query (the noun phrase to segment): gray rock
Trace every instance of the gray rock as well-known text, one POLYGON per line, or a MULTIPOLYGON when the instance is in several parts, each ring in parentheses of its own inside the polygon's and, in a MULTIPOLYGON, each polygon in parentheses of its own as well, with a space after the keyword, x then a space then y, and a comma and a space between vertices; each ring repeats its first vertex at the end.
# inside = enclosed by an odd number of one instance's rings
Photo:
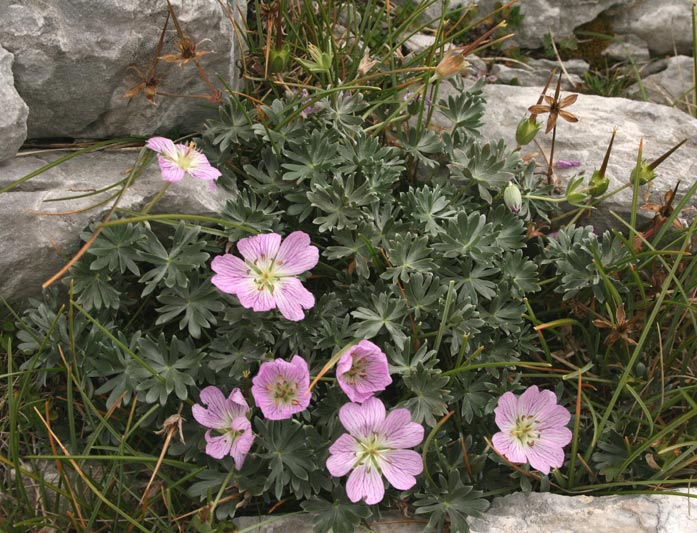
MULTIPOLYGON (((520 11, 523 16, 522 26, 516 33, 515 42, 525 48, 538 48, 543 46, 545 34, 550 33, 554 36, 555 41, 572 36, 574 29, 583 24, 592 21, 601 13, 611 7, 632 4, 636 0, 526 0, 519 3, 520 11)), ((480 0, 479 4, 478 13, 482 15, 492 12, 499 0, 480 0)))
MULTIPOLYGON (((137 152, 110 151, 90 153, 76 157, 30 179, 13 189, 0 195, 0 239, 3 249, 0 259, 0 296, 15 302, 40 294, 41 284, 62 268, 80 246, 80 232, 93 220, 101 219, 102 212, 110 207, 112 202, 95 210, 76 212, 114 195, 115 189, 90 197, 59 201, 48 201, 71 196, 75 196, 106 187, 124 178, 136 159, 137 152), (41 215, 34 212, 71 213, 63 215, 41 215)), ((185 177, 181 182, 171 185, 152 212, 203 214, 219 212, 229 195, 220 187, 212 194, 204 181, 185 177)), ((139 210, 160 191, 164 184, 157 164, 154 160, 124 194, 119 206, 131 210, 139 210)), ((47 153, 19 157, 0 163, 0 189, 65 154, 47 153)))
MULTIPOLYGON (((469 517, 468 521, 471 533, 546 533, 550 532, 577 533, 689 533, 697 531, 697 512, 690 510, 688 498, 684 496, 662 494, 594 497, 588 496, 564 496, 546 493, 515 493, 504 497, 495 498, 489 510, 480 518, 469 517)), ((311 533, 316 519, 313 515, 304 514, 299 516, 255 517, 238 517, 234 521, 237 528, 252 533, 311 533)), ((408 519, 394 512, 382 513, 380 520, 370 523, 370 531, 378 533, 415 533, 423 531, 425 514, 408 519)), ((687 489, 677 489, 687 495, 687 489)))
MULTIPOLYGON (((205 100, 190 98, 157 97, 157 106, 148 103, 141 93, 130 101, 122 95, 142 81, 133 67, 145 73, 152 62, 167 12, 167 4, 161 0, 72 0, 68 2, 47 2, 43 0, 2 0, 0 4, 0 44, 15 55, 14 72, 17 90, 29 107, 28 137, 104 137, 132 134, 148 135, 177 127, 189 131, 194 130, 211 111, 204 109, 205 100)), ((217 72, 234 85, 239 77, 235 65, 239 52, 233 27, 218 2, 207 0, 171 0, 183 28, 198 45, 196 49, 215 51, 200 58, 200 62, 213 81, 217 72)), ((207 90, 192 61, 183 67, 160 60, 157 72, 162 78, 159 90, 180 94, 204 94, 207 90)), ((171 19, 160 56, 177 53, 178 37, 171 19)), ((246 0, 228 0, 232 13, 246 12, 246 0)))
MULTIPOLYGON (((544 86, 552 69, 559 66, 556 61, 541 59, 531 60, 524 64, 516 63, 511 66, 497 64, 492 67, 490 74, 496 77, 498 82, 509 85, 532 86, 544 86)), ((570 76, 562 75, 562 88, 566 90, 574 90, 583 84, 583 74, 589 70, 589 64, 582 60, 571 60, 564 63, 564 67, 570 76)))
MULTIPOLYGON (((614 126, 618 129, 607 172, 612 190, 628 183, 631 170, 635 166, 639 141, 644 138, 643 158, 651 162, 680 141, 687 138, 687 142, 657 168, 657 176, 649 186, 641 187, 640 205, 649 200, 660 203, 666 190, 673 188, 678 180, 682 180, 681 191, 685 191, 694 181, 697 170, 697 120, 676 109, 656 104, 620 98, 609 98, 587 95, 579 95, 577 102, 567 109, 580 119, 575 125, 559 118, 556 139, 555 160, 579 160, 581 167, 554 171, 563 183, 576 174, 590 175, 600 166, 614 126)), ((527 113, 527 108, 536 102, 542 87, 513 87, 502 85, 487 85, 483 90, 487 103, 482 132, 484 139, 504 139, 510 147, 515 147, 515 132, 517 124, 527 113)), ((628 220, 631 204, 631 188, 627 188, 603 202, 592 217, 591 223, 599 229, 618 226, 617 220, 608 213, 614 211, 628 220)), ((655 213, 639 209, 637 220, 641 224, 647 224, 655 213)), ((537 139, 544 149, 548 150, 551 137, 539 133, 537 139)), ((453 86, 443 84, 439 95, 445 98, 453 86)), ((443 117, 435 114, 435 125, 448 127, 443 117)), ((693 210, 697 205, 697 197, 690 200, 693 210)), ((528 145, 523 152, 535 150, 534 145, 528 145)), ((544 115, 537 120, 547 120, 544 115)))
POLYGON ((434 35, 430 35, 422 33, 416 33, 407 39, 404 44, 405 48, 410 52, 414 52, 418 53, 429 48, 434 44, 436 39, 434 35))
POLYGON ((26 123, 28 112, 28 108, 15 89, 12 69, 13 55, 0 46, 0 108, 2 112, 0 116, 0 161, 13 157, 26 139, 27 129, 26 123))
POLYGON ((689 533, 697 530, 697 512, 690 513, 688 497, 654 494, 650 495, 593 497, 589 496, 565 496, 546 493, 517 493, 495 499, 488 511, 482 518, 468 519, 472 533, 545 533, 552 531, 575 533, 689 533))
MULTIPOLYGON (((648 100, 654 102, 669 105, 675 105, 688 112, 692 109, 692 97, 694 64, 692 57, 684 56, 676 56, 665 59, 665 70, 644 77, 642 81, 648 100)), ((638 85, 634 85, 628 91, 628 97, 638 99, 642 98, 638 85)))
POLYGON ((636 0, 631 2, 626 2, 608 11, 607 15, 612 22, 613 31, 623 34, 633 34, 641 38, 647 43, 652 53, 657 54, 669 54, 673 53, 692 54, 692 34, 690 8, 692 0, 636 0))
POLYGON ((643 63, 649 60, 650 54, 648 44, 641 37, 631 35, 619 35, 615 36, 607 48, 602 51, 602 55, 613 61, 627 61, 631 59, 637 63, 643 63))

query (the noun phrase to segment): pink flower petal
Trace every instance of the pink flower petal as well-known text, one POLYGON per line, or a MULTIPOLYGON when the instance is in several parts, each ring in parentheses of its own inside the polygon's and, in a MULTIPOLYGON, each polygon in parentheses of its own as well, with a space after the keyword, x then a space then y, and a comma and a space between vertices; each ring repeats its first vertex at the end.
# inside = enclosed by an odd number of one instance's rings
POLYGON ((354 503, 362 499, 369 505, 375 504, 383 500, 385 488, 380 475, 375 468, 371 468, 364 466, 358 466, 350 475, 346 484, 346 491, 349 498, 354 503))
POLYGON ((211 279, 212 283, 222 291, 231 294, 236 294, 240 283, 253 277, 250 267, 242 260, 230 254, 223 254, 225 255, 215 257, 211 263, 211 269, 218 274, 211 279))
POLYGON ((158 163, 160 167, 162 178, 165 181, 174 183, 180 181, 184 177, 185 171, 179 166, 165 157, 158 155, 158 163))
POLYGON ((540 430, 541 437, 539 443, 545 446, 552 446, 562 448, 571 442, 573 435, 569 428, 565 427, 552 427, 540 430))
POLYGON ((216 386, 208 386, 201 391, 200 396, 200 400, 203 404, 208 406, 207 409, 198 404, 192 405, 192 413, 196 421, 203 426, 210 428, 226 428, 228 421, 228 416, 225 402, 225 398, 222 392, 216 386))
POLYGON ((516 396, 511 392, 506 392, 499 398, 497 407, 494 409, 495 417, 495 421, 497 425, 501 430, 505 431, 512 428, 518 415, 518 402, 516 396))
POLYGON ((295 355, 290 363, 279 359, 261 364, 258 374, 252 380, 252 393, 256 404, 262 411, 265 418, 272 420, 289 419, 293 414, 305 410, 310 402, 311 394, 307 392, 309 385, 309 370, 307 364, 303 358, 295 355), (282 379, 295 384, 296 396, 289 402, 281 402, 274 397, 277 380, 282 379))
POLYGON ((310 245, 310 239, 309 235, 301 231, 295 231, 288 235, 283 241, 276 255, 277 274, 284 276, 295 276, 300 274, 315 267, 319 260, 319 249, 310 245))
POLYGON ((169 139, 162 137, 152 137, 146 142, 146 146, 150 149, 162 154, 173 156, 176 152, 175 144, 169 139))
POLYGON ((424 437, 424 429, 422 425, 417 423, 412 422, 409 410, 401 408, 391 411, 380 427, 380 432, 384 437, 386 445, 392 448, 399 449, 414 447, 421 443, 424 437))
POLYGON ((302 308, 309 309, 313 307, 315 303, 314 297, 302 284, 297 278, 287 277, 289 278, 283 278, 277 282, 273 296, 278 309, 285 318, 292 321, 299 321, 303 319, 305 315, 302 308))
POLYGON ((562 448, 558 447, 543 446, 539 440, 534 446, 526 447, 526 455, 532 467, 545 474, 549 473, 551 468, 559 468, 563 465, 564 459, 564 453, 562 448))
POLYGON ((416 480, 414 476, 420 474, 423 470, 423 463, 421 457, 417 452, 409 450, 392 450, 385 453, 385 458, 379 463, 383 473, 392 486, 399 490, 406 490, 411 488, 416 484, 416 480))
POLYGON ((524 448, 522 444, 518 439, 513 437, 509 434, 500 432, 493 435, 492 439, 492 443, 496 450, 503 455, 510 461, 514 463, 523 463, 527 462, 524 448))
POLYGON ((221 459, 231 452, 232 440, 230 435, 226 434, 214 437, 211 437, 211 429, 206 432, 205 438, 207 443, 206 448, 206 454, 216 459, 221 459))
POLYGON ((273 309, 277 306, 272 294, 266 289, 259 290, 252 278, 248 278, 239 282, 235 287, 236 291, 235 294, 238 298, 242 306, 248 309, 252 308, 255 312, 268 311, 273 309))
POLYGON ((330 455, 326 461, 326 465, 328 470, 332 476, 339 477, 345 475, 355 466, 357 459, 356 450, 359 445, 355 439, 348 434, 343 434, 337 440, 329 449, 330 455))
POLYGON ((270 260, 276 257, 281 241, 281 236, 274 233, 263 234, 241 239, 237 243, 237 248, 248 263, 255 263, 261 268, 265 268, 270 262, 270 260))
POLYGON ((245 459, 250 450, 255 438, 251 429, 251 424, 246 417, 241 416, 232 421, 231 430, 240 431, 243 433, 232 443, 230 454, 233 458, 235 463, 235 468, 239 471, 242 467, 245 459))
POLYGON ((215 180, 222 175, 220 171, 211 165, 205 155, 197 151, 193 151, 188 155, 193 162, 193 165, 188 169, 188 173, 194 178, 206 180, 215 180))
POLYGON ((373 396, 363 404, 351 403, 344 404, 340 409, 339 414, 339 418, 342 424, 350 434, 359 437, 365 437, 376 428, 385 418, 385 408, 383 402, 373 396))

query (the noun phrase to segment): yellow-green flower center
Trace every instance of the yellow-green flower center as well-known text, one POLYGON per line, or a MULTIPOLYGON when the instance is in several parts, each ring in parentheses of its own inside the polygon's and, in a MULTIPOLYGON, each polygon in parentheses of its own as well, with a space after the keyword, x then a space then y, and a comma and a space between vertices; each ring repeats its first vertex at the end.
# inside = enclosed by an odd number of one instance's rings
POLYGON ((516 419, 514 428, 510 432, 513 437, 517 439, 523 444, 525 444, 531 447, 541 438, 541 433, 537 428, 540 423, 533 415, 521 415, 516 419))
POLYGON ((298 405, 297 398, 298 384, 294 381, 287 380, 282 376, 278 376, 273 384, 268 384, 267 389, 276 405, 298 405))
POLYGON ((366 359, 363 357, 357 356, 359 357, 353 357, 352 365, 350 369, 343 374, 345 381, 350 384, 354 384, 358 378, 359 381, 367 377, 366 363, 366 359))

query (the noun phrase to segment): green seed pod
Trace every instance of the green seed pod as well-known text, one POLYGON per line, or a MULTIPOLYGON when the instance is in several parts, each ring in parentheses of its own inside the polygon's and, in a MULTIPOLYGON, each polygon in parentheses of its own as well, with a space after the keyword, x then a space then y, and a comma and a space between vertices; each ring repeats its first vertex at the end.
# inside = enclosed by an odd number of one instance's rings
POLYGON ((515 183, 510 182, 505 189, 503 196, 505 205, 514 213, 519 213, 522 207, 522 198, 521 193, 519 189, 515 183))
POLYGON ((655 178, 656 176, 655 172, 651 169, 649 165, 643 161, 642 161, 635 166, 630 175, 630 181, 633 185, 637 180, 640 185, 644 185, 655 178))
POLYGON ((274 49, 270 50, 269 55, 269 62, 268 71, 271 73, 277 73, 285 71, 289 64, 291 55, 289 49, 284 47, 280 49, 274 49))
POLYGON ((609 184, 609 178, 600 174, 600 172, 596 170, 593 174, 589 182, 589 191, 592 196, 595 197, 601 196, 603 194, 607 191, 609 184))
POLYGON ((531 142, 535 137, 540 129, 540 125, 536 121, 529 118, 523 118, 518 125, 516 131, 516 141, 519 146, 524 146, 531 142))

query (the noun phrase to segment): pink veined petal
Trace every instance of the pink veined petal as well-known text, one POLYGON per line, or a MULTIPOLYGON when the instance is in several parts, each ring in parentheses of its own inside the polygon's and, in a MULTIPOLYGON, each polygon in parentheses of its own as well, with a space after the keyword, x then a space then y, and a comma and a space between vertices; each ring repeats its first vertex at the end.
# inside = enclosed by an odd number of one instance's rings
POLYGON ((222 175, 220 171, 211 165, 205 155, 197 151, 193 151, 188 155, 193 162, 193 165, 189 168, 188 172, 193 178, 208 180, 215 180, 222 175))
POLYGON ((226 434, 218 436, 211 437, 211 429, 206 432, 205 438, 207 443, 206 448, 206 454, 216 459, 221 459, 230 453, 232 444, 230 435, 226 434))
POLYGON ((276 274, 283 276, 296 276, 316 266, 319 260, 319 249, 311 245, 309 235, 301 231, 295 231, 288 235, 283 241, 276 255, 276 274))
POLYGON ((346 382, 341 375, 337 380, 341 389, 347 396, 351 402, 359 403, 363 403, 373 396, 373 392, 359 392, 354 385, 346 382))
POLYGON ((173 156, 176 152, 175 144, 170 139, 162 137, 152 137, 146 142, 146 146, 150 149, 155 151, 166 155, 173 156))
POLYGON ((309 368, 307 363, 304 358, 303 358, 298 355, 294 355, 290 361, 291 369, 291 374, 297 382, 299 386, 299 391, 305 392, 309 387, 310 381, 309 368))
POLYGON ((365 437, 375 429, 385 418, 385 409, 384 405, 379 399, 372 397, 362 404, 352 403, 347 403, 342 406, 339 411, 339 418, 342 424, 350 434, 359 437, 365 437))
POLYGON ((301 321, 305 316, 303 309, 309 309, 313 307, 315 303, 315 298, 302 284, 297 278, 281 278, 275 285, 274 294, 274 298, 277 306, 282 315, 287 319, 293 321, 301 321))
POLYGON ((273 297, 269 291, 265 289, 259 290, 252 278, 242 280, 235 286, 236 292, 234 293, 238 298, 243 307, 254 310, 256 312, 260 312, 272 310, 276 307, 276 303, 273 297))
POLYGON ((281 241, 281 236, 274 233, 268 233, 240 239, 237 243, 237 248, 244 258, 250 263, 256 262, 257 266, 262 269, 267 267, 270 262, 277 254, 281 241))
POLYGON ((224 395, 216 386, 208 386, 201 391, 200 396, 200 401, 208 408, 204 408, 198 404, 192 405, 192 413, 196 421, 203 426, 210 428, 218 428, 225 429, 230 419, 224 395))
POLYGON ((537 407, 544 397, 541 395, 538 386, 534 385, 527 388, 518 398, 518 416, 523 415, 530 415, 537 412, 537 407))
POLYGON ((388 368, 386 359, 383 361, 372 359, 367 361, 365 366, 366 370, 366 376, 356 380, 356 389, 360 392, 375 392, 384 390, 389 385, 392 383, 388 368))
POLYGON ((241 416, 232 421, 231 427, 233 430, 242 432, 232 444, 230 454, 233 458, 235 463, 235 468, 239 471, 242 467, 245 459, 250 450, 255 438, 251 430, 251 425, 249 421, 246 417, 241 416))
POLYGON ((540 421, 539 428, 544 428, 566 426, 569 422, 571 418, 571 413, 564 407, 559 405, 555 405, 537 414, 537 419, 540 421))
POLYGON ((161 155, 158 155, 158 162, 161 172, 163 180, 174 183, 179 181, 183 178, 185 173, 184 169, 179 166, 173 162, 166 158, 161 155))
POLYGON ((362 465, 354 469, 347 480, 346 487, 346 491, 349 498, 354 503, 362 499, 364 499, 367 504, 372 505, 378 503, 383 499, 385 490, 383 482, 380 475, 376 469, 362 465))
POLYGON ((422 442, 424 435, 424 429, 422 425, 417 423, 412 422, 409 410, 401 408, 392 410, 381 425, 379 431, 383 438, 385 444, 392 448, 398 449, 409 448, 416 446, 422 442))
POLYGON ((358 444, 354 438, 347 434, 342 434, 337 441, 329 448, 330 454, 326 462, 326 466, 332 476, 339 477, 347 474, 355 465, 357 460, 356 451, 358 444))
POLYGON ((543 446, 539 440, 534 446, 529 446, 525 448, 526 455, 532 467, 545 474, 549 473, 551 468, 559 468, 563 465, 564 459, 564 450, 560 447, 543 446))
POLYGON ((492 436, 492 443, 496 450, 503 455, 510 461, 514 463, 523 463, 527 462, 527 459, 524 448, 518 439, 502 432, 498 432, 492 436))
POLYGON ((553 428, 540 429, 541 438, 538 442, 545 446, 554 446, 562 448, 571 442, 573 436, 571 431, 566 427, 557 427, 553 428))
POLYGON ((416 452, 409 450, 391 450, 385 453, 380 463, 380 467, 384 475, 393 487, 399 490, 406 490, 411 488, 416 484, 416 480, 414 476, 420 474, 423 470, 423 463, 420 455, 416 452))
POLYGON ((248 411, 249 407, 247 402, 239 388, 234 388, 228 397, 228 401, 232 402, 236 406, 244 412, 248 411))
POLYGON ((230 254, 225 254, 221 256, 216 256, 211 263, 211 269, 217 274, 212 281, 221 291, 233 294, 236 292, 238 284, 244 280, 253 279, 253 273, 247 264, 240 259, 230 254))
POLYGON ((536 403, 533 411, 529 413, 539 420, 546 418, 547 414, 550 414, 558 407, 556 394, 550 390, 541 390, 536 403))
POLYGON ((518 415, 518 401, 515 395, 511 392, 506 392, 499 398, 497 407, 494 409, 495 417, 495 421, 500 430, 506 431, 512 428, 518 415))

